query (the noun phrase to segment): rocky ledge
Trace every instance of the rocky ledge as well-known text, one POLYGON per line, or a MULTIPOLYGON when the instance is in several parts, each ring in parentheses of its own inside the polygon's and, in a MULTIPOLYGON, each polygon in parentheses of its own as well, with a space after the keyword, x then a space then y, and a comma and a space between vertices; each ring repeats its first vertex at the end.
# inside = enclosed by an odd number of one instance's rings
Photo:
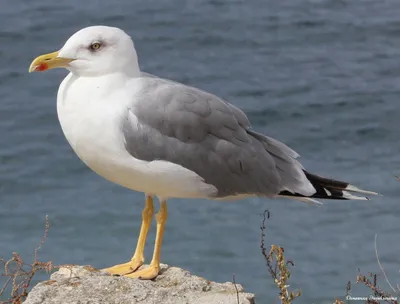
POLYGON ((51 275, 50 280, 39 283, 30 292, 24 304, 134 304, 138 303, 143 304, 236 304, 255 304, 254 294, 245 293, 241 285, 228 282, 224 283, 216 283, 194 275, 187 271, 179 268, 162 265, 161 273, 155 280, 145 281, 117 276, 111 276, 89 266, 73 266, 63 267, 51 275))

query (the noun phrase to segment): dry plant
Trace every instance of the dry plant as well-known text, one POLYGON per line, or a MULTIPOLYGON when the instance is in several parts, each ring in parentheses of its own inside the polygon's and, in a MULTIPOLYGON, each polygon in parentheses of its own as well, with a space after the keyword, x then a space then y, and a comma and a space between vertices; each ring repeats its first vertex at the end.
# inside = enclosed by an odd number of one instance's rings
POLYGON ((356 278, 356 283, 359 284, 359 283, 363 284, 373 292, 373 295, 369 297, 365 303, 373 304, 377 304, 382 303, 382 301, 385 303, 394 304, 398 304, 398 302, 395 297, 394 297, 389 293, 386 292, 381 288, 377 285, 377 274, 373 273, 369 273, 369 278, 361 273, 360 269, 359 272, 356 278))
POLYGON ((290 304, 295 299, 301 295, 301 291, 289 291, 288 281, 290 277, 289 265, 294 266, 294 264, 291 260, 285 261, 284 250, 281 246, 272 245, 270 251, 268 252, 265 247, 265 241, 264 243, 266 228, 265 221, 270 218, 270 212, 266 209, 263 214, 263 219, 261 227, 261 245, 260 245, 262 253, 266 261, 267 267, 270 274, 275 284, 280 290, 279 295, 282 304, 290 304))
MULTIPOLYGON (((368 277, 361 273, 360 269, 358 269, 358 274, 356 278, 356 284, 362 284, 372 291, 372 295, 366 299, 365 303, 374 304, 378 304, 382 302, 392 304, 398 304, 398 299, 400 296, 400 285, 398 284, 394 287, 389 280, 384 269, 379 257, 377 246, 377 234, 375 234, 374 246, 377 262, 386 282, 390 288, 392 292, 387 292, 382 289, 377 283, 378 274, 374 273, 368 273, 368 277)), ((346 297, 350 296, 351 285, 350 280, 347 285, 346 297)), ((336 298, 334 304, 344 304, 344 302, 337 299, 336 298)), ((400 182, 400 177, 395 175, 394 177, 400 182)))
MULTIPOLYGON (((261 250, 266 262, 268 270, 276 285, 280 291, 279 295, 282 304, 290 304, 295 299, 301 295, 301 291, 291 292, 288 291, 289 286, 287 283, 290 277, 289 264, 294 266, 293 261, 285 261, 284 250, 281 246, 272 245, 269 252, 266 250, 264 241, 266 228, 265 221, 270 218, 270 212, 266 209, 263 214, 263 219, 261 227, 261 250)), ((362 284, 368 288, 373 293, 368 297, 357 297, 365 299, 365 303, 372 304, 386 303, 391 304, 398 304, 398 299, 400 296, 400 284, 393 285, 389 280, 383 267, 380 261, 377 246, 377 235, 375 235, 375 240, 374 245, 377 262, 386 281, 392 292, 385 292, 377 283, 378 274, 374 273, 370 273, 366 277, 359 269, 356 279, 356 284, 362 284)), ((346 287, 346 298, 351 299, 350 293, 351 291, 351 282, 349 281, 346 287)), ((345 304, 342 300, 336 298, 333 304, 345 304)), ((394 177, 400 182, 400 177, 396 176, 394 177)))
MULTIPOLYGON (((398 304, 397 300, 400 293, 400 285, 396 283, 396 287, 394 287, 389 280, 383 267, 380 261, 377 246, 377 235, 376 233, 374 245, 377 262, 386 281, 386 282, 393 292, 386 292, 377 284, 378 274, 370 272, 368 276, 364 275, 358 268, 358 274, 356 278, 356 284, 362 284, 368 288, 372 293, 370 296, 366 297, 365 303, 372 304, 386 303, 391 304, 398 304)), ((351 285, 350 280, 347 285, 346 298, 350 295, 351 285)), ((334 304, 344 304, 344 302, 337 299, 336 298, 334 304)))
POLYGON ((393 295, 400 295, 400 287, 397 283, 396 288, 391 284, 381 263, 379 257, 377 246, 377 234, 375 234, 374 246, 377 262, 386 281, 389 287, 390 287, 394 294, 385 291, 380 287, 378 286, 377 281, 377 277, 378 277, 376 273, 369 273, 368 277, 362 274, 359 268, 358 273, 356 279, 356 283, 365 285, 369 289, 373 292, 373 296, 370 297, 365 303, 378 304, 382 302, 392 304, 398 304, 397 297, 393 295))
POLYGON ((0 304, 21 304, 27 297, 30 284, 33 278, 38 271, 45 271, 48 273, 56 268, 51 261, 45 262, 40 262, 38 259, 38 252, 46 240, 50 226, 48 216, 45 217, 45 231, 42 240, 34 251, 34 260, 32 264, 25 263, 18 253, 14 252, 11 258, 7 260, 3 258, 0 258, 0 262, 3 266, 4 270, 0 273, 0 277, 4 277, 6 281, 0 291, 0 297, 4 295, 5 292, 11 288, 11 295, 6 301, 0 301, 0 304))

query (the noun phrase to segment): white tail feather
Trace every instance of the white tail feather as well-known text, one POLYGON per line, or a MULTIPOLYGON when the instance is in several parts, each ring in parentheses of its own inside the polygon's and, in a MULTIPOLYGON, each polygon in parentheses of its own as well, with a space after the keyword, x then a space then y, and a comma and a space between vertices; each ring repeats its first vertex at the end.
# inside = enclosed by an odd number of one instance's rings
POLYGON ((371 200, 367 197, 353 195, 347 191, 342 191, 342 197, 350 200, 371 200))

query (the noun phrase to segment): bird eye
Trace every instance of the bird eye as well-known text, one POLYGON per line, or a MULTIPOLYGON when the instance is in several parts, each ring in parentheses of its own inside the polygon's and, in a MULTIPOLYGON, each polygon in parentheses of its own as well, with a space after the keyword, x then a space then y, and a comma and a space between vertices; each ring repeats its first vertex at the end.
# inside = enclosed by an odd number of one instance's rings
POLYGON ((101 43, 95 42, 96 43, 92 43, 90 46, 90 49, 94 51, 98 51, 96 50, 100 49, 101 45, 101 43))

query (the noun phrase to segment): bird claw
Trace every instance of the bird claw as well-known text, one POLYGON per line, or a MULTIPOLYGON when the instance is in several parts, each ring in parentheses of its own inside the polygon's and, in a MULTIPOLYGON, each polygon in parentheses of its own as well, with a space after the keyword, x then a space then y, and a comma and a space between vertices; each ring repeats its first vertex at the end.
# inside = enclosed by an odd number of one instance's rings
POLYGON ((116 265, 108 268, 102 269, 104 271, 112 275, 121 275, 121 276, 133 273, 133 272, 137 271, 138 268, 143 265, 144 261, 144 259, 135 259, 135 258, 130 261, 126 263, 116 265))
POLYGON ((130 278, 135 278, 143 280, 150 280, 155 279, 158 275, 160 271, 160 266, 158 265, 151 265, 151 263, 148 267, 141 269, 129 274, 123 276, 130 278))

